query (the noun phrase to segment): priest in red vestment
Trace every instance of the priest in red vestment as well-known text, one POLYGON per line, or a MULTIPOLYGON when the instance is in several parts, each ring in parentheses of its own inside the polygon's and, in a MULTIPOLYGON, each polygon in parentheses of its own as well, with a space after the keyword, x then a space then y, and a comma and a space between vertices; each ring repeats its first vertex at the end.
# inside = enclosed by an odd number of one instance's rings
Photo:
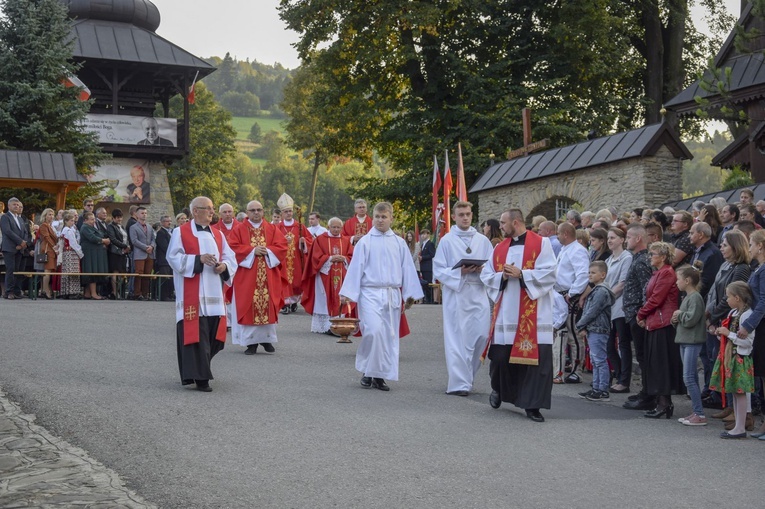
MULTIPOLYGON (((239 224, 235 219, 234 209, 232 205, 228 203, 225 203, 219 206, 219 221, 211 226, 219 230, 228 241, 231 234, 235 226, 239 224)), ((232 286, 227 286, 224 290, 225 301, 227 306, 231 303, 233 288, 232 286)), ((230 310, 227 310, 227 316, 230 324, 230 310)))
POLYGON ((367 214, 367 204, 365 200, 361 199, 357 199, 354 205, 355 215, 345 222, 342 235, 345 236, 351 237, 351 242, 354 246, 359 239, 368 233, 372 227, 372 220, 367 214))
POLYGON ((277 227, 270 224, 263 219, 263 205, 257 201, 251 201, 247 206, 248 219, 235 228, 229 238, 230 245, 236 256, 240 269, 234 279, 234 289, 231 308, 232 314, 232 343, 247 347, 246 354, 251 355, 256 353, 259 344, 263 345, 265 351, 271 353, 275 351, 273 344, 277 341, 276 330, 279 309, 283 305, 281 269, 287 250, 286 240, 277 227))
POLYGON ((328 333, 330 326, 329 318, 339 316, 340 302, 339 292, 345 278, 347 268, 352 256, 353 247, 350 242, 350 237, 342 236, 343 221, 336 217, 332 217, 328 223, 329 231, 318 235, 314 240, 309 253, 308 260, 303 277, 303 289, 302 304, 306 311, 312 315, 311 332, 328 333))
POLYGON ((301 299, 303 274, 303 269, 308 258, 308 251, 314 238, 304 225, 293 219, 294 200, 284 192, 277 202, 282 215, 282 221, 276 226, 284 236, 287 243, 287 250, 282 268, 283 288, 282 294, 284 301, 284 306, 281 314, 288 314, 297 310, 297 306, 301 299))

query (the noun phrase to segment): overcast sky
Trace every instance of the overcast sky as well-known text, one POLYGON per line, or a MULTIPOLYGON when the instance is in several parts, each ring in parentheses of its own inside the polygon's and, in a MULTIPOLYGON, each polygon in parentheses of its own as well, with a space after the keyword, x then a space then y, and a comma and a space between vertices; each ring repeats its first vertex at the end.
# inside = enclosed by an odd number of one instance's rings
MULTIPOLYGON (((159 9, 163 19, 157 33, 199 57, 219 56, 223 57, 227 51, 241 61, 247 58, 268 64, 278 62, 291 70, 299 65, 297 54, 290 44, 297 40, 297 34, 286 29, 277 12, 278 0, 152 0, 159 9)), ((740 9, 740 0, 724 0, 730 11, 738 16, 740 9)), ((694 17, 698 19, 700 10, 694 9, 694 17)))

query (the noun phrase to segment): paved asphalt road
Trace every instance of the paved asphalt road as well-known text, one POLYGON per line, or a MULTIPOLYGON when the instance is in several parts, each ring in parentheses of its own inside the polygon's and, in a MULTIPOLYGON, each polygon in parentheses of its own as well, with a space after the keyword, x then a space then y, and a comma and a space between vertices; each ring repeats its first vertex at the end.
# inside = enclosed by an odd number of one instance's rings
MULTIPOLYGON (((440 306, 416 306, 409 313, 413 334, 401 341, 401 381, 391 383, 391 393, 361 388, 354 366, 355 345, 336 344, 332 338, 308 333, 310 318, 302 311, 281 320, 276 354, 243 355, 244 348, 230 345, 213 360, 214 392, 208 394, 182 388, 177 374, 172 303, 5 301, 0 302, 0 384, 27 412, 37 414, 39 424, 85 450, 121 475, 131 488, 163 508, 300 507, 722 507, 762 507, 765 442, 752 439, 733 442, 719 439, 720 422, 699 429, 682 426, 675 419, 655 421, 619 407, 626 395, 615 395, 610 403, 589 403, 575 396, 585 385, 555 386, 552 410, 544 412, 548 422, 538 425, 507 404, 495 411, 488 404, 488 370, 485 365, 479 374, 475 393, 465 399, 446 395, 440 306)), ((688 399, 676 397, 676 414, 691 413, 688 399)))

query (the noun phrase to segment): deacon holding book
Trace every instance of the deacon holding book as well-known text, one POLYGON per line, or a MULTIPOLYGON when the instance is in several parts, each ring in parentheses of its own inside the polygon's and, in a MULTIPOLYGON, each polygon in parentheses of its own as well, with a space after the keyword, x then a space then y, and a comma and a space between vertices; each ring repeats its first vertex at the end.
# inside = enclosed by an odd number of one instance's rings
POLYGON ((176 294, 177 350, 180 373, 183 386, 195 383, 197 390, 208 392, 213 391, 208 382, 213 378, 210 367, 211 358, 223 348, 226 340, 226 313, 223 297, 223 284, 230 286, 238 269, 234 254, 220 231, 209 226, 214 211, 212 201, 205 197, 197 197, 189 204, 193 219, 173 231, 165 258, 173 271, 176 294))
POLYGON ((481 364, 481 354, 488 337, 491 314, 486 289, 480 277, 483 263, 491 259, 493 248, 488 238, 472 227, 472 203, 460 201, 454 204, 452 216, 455 226, 439 242, 433 262, 433 276, 441 283, 443 303, 444 345, 448 375, 447 394, 467 397, 472 389, 474 377, 481 364))
POLYGON ((401 330, 404 299, 407 307, 423 295, 410 251, 403 239, 392 231, 393 211, 391 203, 381 202, 374 207, 373 228, 357 242, 354 248, 353 256, 340 292, 341 303, 356 302, 362 339, 358 347, 356 357, 356 369, 362 373, 361 385, 366 388, 372 387, 384 391, 391 390, 384 379, 398 380, 399 364, 399 339, 404 335, 401 330))
POLYGON ((489 401, 493 408, 499 408, 503 400, 525 410, 527 417, 536 422, 544 422, 540 408, 550 409, 553 373, 552 355, 553 333, 553 289, 556 279, 556 260, 549 240, 525 228, 524 217, 520 209, 510 209, 501 214, 500 225, 506 238, 494 250, 490 261, 484 265, 480 278, 489 289, 489 296, 495 303, 488 340, 482 356, 489 354, 492 392, 489 401))

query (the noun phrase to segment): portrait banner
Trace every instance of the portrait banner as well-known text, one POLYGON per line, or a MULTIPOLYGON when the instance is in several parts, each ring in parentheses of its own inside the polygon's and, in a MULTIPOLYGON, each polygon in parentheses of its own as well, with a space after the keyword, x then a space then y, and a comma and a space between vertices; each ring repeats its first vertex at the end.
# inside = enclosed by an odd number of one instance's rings
POLYGON ((97 201, 124 203, 147 204, 151 202, 149 177, 151 169, 149 161, 142 159, 114 158, 97 168, 90 181, 104 183, 103 194, 97 201))
POLYGON ((97 114, 88 114, 84 123, 85 130, 97 134, 99 143, 108 144, 173 147, 177 146, 177 119, 119 115, 97 114))

